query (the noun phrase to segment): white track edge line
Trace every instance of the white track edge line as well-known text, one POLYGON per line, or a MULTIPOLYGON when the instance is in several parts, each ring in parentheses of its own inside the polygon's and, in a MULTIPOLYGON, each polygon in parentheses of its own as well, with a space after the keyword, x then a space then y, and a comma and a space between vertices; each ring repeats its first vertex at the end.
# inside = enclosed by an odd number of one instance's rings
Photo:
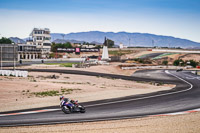
POLYGON ((171 73, 167 70, 165 70, 165 73, 169 74, 181 80, 190 85, 191 86, 187 89, 179 91, 168 93, 162 94, 151 96, 144 97, 131 99, 119 101, 111 102, 104 103, 96 104, 85 106, 86 107, 90 107, 94 106, 103 105, 114 103, 118 103, 130 101, 133 101, 145 99, 156 97, 169 95, 179 93, 188 91, 192 89, 193 87, 193 85, 187 81, 171 73))

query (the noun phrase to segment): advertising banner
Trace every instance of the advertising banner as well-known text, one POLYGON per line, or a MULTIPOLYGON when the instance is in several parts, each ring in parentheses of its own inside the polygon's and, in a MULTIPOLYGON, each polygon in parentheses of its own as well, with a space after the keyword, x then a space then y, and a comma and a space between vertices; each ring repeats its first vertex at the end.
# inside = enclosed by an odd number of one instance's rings
POLYGON ((57 52, 62 52, 73 53, 74 52, 78 54, 78 53, 83 52, 99 52, 99 48, 57 48, 57 52))

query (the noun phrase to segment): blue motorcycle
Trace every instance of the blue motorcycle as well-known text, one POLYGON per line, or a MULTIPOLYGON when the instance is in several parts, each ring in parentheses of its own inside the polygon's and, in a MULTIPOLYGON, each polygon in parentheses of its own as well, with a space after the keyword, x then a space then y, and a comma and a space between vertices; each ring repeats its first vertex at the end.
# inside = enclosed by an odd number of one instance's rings
POLYGON ((74 103, 67 101, 63 101, 65 100, 62 101, 60 107, 61 105, 61 109, 65 114, 69 114, 75 112, 85 113, 86 111, 84 106, 79 104, 78 105, 78 101, 72 102, 74 103))

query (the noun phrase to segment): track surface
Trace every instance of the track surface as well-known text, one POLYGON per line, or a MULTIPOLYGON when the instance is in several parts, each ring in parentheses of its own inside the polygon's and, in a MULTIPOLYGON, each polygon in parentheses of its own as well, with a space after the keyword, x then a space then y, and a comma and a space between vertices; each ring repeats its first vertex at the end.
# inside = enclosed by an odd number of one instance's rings
POLYGON ((36 110, 49 109, 55 109, 55 111, 37 113, 20 115, 0 116, 0 126, 9 126, 32 125, 51 124, 62 123, 79 122, 90 121, 109 120, 129 118, 144 117, 144 116, 176 112, 188 110, 198 108, 200 107, 200 77, 192 74, 186 71, 180 72, 176 72, 172 70, 147 70, 139 71, 131 76, 125 76, 109 74, 105 74, 89 72, 80 71, 64 70, 28 70, 31 71, 37 71, 54 72, 72 74, 77 74, 93 76, 104 76, 114 78, 118 78, 126 80, 139 81, 153 81, 165 83, 171 83, 176 84, 176 87, 171 90, 156 92, 147 94, 139 95, 135 95, 131 96, 105 100, 82 103, 86 108, 87 112, 84 114, 79 113, 65 114, 60 110, 58 106, 49 107, 18 111, 2 112, 0 114, 23 112, 36 110))
POLYGON ((150 58, 154 58, 158 56, 164 54, 162 53, 153 53, 145 55, 139 58, 142 58, 140 59, 150 58))

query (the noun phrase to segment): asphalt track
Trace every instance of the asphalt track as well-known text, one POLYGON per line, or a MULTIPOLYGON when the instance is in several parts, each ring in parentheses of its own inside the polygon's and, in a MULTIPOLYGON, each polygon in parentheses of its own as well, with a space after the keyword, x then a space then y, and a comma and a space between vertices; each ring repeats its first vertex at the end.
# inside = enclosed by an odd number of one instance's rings
POLYGON ((164 54, 162 53, 150 53, 152 54, 147 54, 139 58, 142 58, 140 59, 150 58, 154 58, 158 56, 164 54))
POLYGON ((136 72, 133 76, 126 76, 110 74, 106 74, 90 72, 79 71, 65 70, 52 70, 47 69, 43 70, 39 69, 35 70, 28 70, 30 71, 49 72, 56 73, 75 74, 93 76, 97 76, 114 78, 118 78, 126 80, 139 81, 150 81, 176 84, 176 87, 170 90, 163 91, 146 94, 139 95, 135 95, 124 97, 112 99, 108 99, 104 100, 82 103, 86 108, 87 112, 84 114, 79 113, 65 114, 60 110, 58 106, 47 107, 34 109, 5 112, 0 112, 0 126, 13 126, 36 125, 53 124, 64 123, 93 121, 110 120, 130 118, 144 117, 145 116, 177 112, 200 108, 200 77, 193 74, 187 71, 179 72, 172 70, 145 70, 136 72), (28 112, 36 110, 46 110, 51 110, 38 113, 14 114, 20 112, 28 112), (11 115, 4 115, 6 114, 13 114, 11 115))

